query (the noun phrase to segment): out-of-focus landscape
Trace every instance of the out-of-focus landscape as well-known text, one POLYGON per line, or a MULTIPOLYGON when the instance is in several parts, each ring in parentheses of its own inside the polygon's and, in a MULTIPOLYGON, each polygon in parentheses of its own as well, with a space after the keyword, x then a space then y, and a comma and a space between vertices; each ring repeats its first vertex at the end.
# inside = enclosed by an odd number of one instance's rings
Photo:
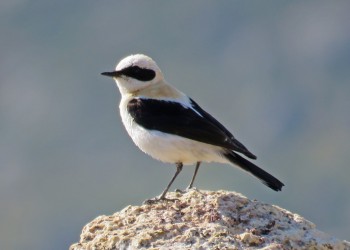
MULTIPOLYGON (((159 194, 176 171, 173 165, 155 161, 137 149, 129 138, 121 122, 118 107, 120 95, 113 81, 99 74, 104 71, 112 70, 120 59, 132 53, 144 53, 155 59, 169 82, 188 94, 226 126, 244 144, 258 156, 257 164, 280 179, 286 185, 282 192, 274 192, 246 173, 226 165, 203 163, 194 185, 200 189, 238 191, 250 198, 277 205, 300 214, 316 224, 319 229, 341 239, 350 239, 350 96, 350 1, 232 1, 220 2, 210 1, 142 2, 120 1, 52 1, 2 0, 0 4, 0 169, 0 249, 65 249, 78 240, 82 227, 98 215, 113 213, 130 204, 138 204, 159 194)), ((187 167, 171 188, 186 188, 195 167, 187 167)))

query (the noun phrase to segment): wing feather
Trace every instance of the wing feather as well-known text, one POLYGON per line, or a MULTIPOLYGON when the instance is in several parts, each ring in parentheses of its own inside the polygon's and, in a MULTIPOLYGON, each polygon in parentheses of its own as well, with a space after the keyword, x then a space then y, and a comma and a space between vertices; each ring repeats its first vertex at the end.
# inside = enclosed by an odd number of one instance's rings
POLYGON ((256 160, 256 156, 250 152, 248 150, 244 145, 234 138, 234 136, 220 123, 216 119, 206 112, 196 103, 190 99, 191 107, 187 107, 179 102, 154 99, 136 98, 130 100, 127 106, 128 111, 136 123, 145 128, 151 130, 155 130, 184 137, 190 139, 236 151, 242 153, 248 157, 256 160))

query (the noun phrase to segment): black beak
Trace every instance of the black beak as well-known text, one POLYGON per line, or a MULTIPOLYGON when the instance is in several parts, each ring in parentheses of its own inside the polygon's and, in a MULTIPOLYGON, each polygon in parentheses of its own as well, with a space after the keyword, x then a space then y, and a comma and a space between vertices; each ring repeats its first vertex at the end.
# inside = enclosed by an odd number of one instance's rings
POLYGON ((114 71, 110 72, 104 72, 100 74, 106 76, 111 77, 117 77, 121 75, 122 74, 118 71, 114 71))

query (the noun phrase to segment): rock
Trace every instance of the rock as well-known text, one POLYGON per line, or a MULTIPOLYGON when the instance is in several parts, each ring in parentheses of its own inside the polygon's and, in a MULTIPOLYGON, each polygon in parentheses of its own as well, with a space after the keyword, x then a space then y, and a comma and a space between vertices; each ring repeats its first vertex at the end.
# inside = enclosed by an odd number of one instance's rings
POLYGON ((186 193, 168 193, 166 196, 177 201, 164 201, 153 204, 137 206, 128 206, 121 211, 109 216, 104 215, 98 217, 84 227, 79 242, 72 245, 69 250, 128 249, 277 249, 350 249, 350 242, 339 240, 316 229, 314 224, 298 215, 276 206, 250 200, 238 193, 223 191, 200 191, 192 190, 186 193))

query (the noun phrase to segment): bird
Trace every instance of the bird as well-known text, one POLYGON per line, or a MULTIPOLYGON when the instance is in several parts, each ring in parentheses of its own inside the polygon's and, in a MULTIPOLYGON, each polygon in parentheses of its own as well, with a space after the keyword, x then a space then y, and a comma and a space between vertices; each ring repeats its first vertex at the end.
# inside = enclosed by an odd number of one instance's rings
POLYGON ((233 165, 242 169, 261 180, 263 184, 276 191, 281 191, 284 184, 279 180, 247 159, 254 160, 258 158, 246 148, 242 143, 237 140, 229 130, 211 115, 203 109, 191 98, 167 82, 161 70, 152 58, 143 54, 132 54, 120 60, 114 71, 104 72, 100 74, 113 78, 121 94, 121 98, 119 108, 122 121, 128 134, 139 149, 153 158, 162 162, 175 164, 176 172, 164 190, 154 201, 166 200, 166 194, 174 181, 185 165, 195 165, 195 170, 187 190, 192 188, 199 168, 202 162, 215 162, 233 165))

